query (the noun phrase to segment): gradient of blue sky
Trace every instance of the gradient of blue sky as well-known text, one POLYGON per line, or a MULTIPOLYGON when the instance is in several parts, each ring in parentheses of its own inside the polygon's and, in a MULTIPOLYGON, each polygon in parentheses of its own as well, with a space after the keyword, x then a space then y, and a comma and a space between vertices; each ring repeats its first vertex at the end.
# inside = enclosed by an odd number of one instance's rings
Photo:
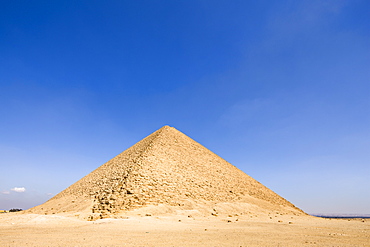
POLYGON ((138 141, 166 124, 173 126, 202 144, 296 205, 309 213, 370 213, 370 30, 369 1, 354 0, 258 1, 150 1, 0 1, 0 208, 27 208, 42 203, 138 141), (15 187, 27 189, 23 193, 10 190, 15 187))

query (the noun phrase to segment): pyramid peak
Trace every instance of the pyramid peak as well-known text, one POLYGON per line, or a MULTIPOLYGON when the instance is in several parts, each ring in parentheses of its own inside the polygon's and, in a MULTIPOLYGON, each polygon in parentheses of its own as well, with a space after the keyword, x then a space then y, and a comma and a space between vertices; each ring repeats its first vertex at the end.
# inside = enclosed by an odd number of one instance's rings
POLYGON ((171 130, 169 129, 173 130, 177 130, 178 131, 176 128, 169 125, 165 125, 159 129, 162 130, 171 130))
POLYGON ((174 127, 167 125, 165 125, 153 133, 151 134, 155 135, 159 134, 158 135, 165 133, 173 133, 182 134, 182 132, 181 132, 174 127))
POLYGON ((169 129, 173 128, 174 130, 175 128, 168 125, 164 125, 164 126, 159 129, 160 130, 169 129))

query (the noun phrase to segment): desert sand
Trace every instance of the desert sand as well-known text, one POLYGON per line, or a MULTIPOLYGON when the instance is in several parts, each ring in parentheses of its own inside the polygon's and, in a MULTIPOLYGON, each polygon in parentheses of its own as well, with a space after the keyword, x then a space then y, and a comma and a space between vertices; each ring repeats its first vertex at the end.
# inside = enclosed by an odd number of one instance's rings
POLYGON ((47 215, 9 213, 0 215, 0 246, 370 246, 370 221, 358 219, 322 219, 309 216, 292 216, 276 214, 271 217, 267 216, 251 214, 241 215, 221 215, 209 217, 178 215, 147 216, 143 215, 134 215, 117 219, 111 218, 88 221, 76 218, 79 216, 47 215))
POLYGON ((370 221, 365 219, 355 219, 347 220, 318 218, 310 216, 297 207, 189 137, 172 127, 164 126, 90 173, 43 204, 22 212, 0 214, 0 246, 370 246, 370 221))

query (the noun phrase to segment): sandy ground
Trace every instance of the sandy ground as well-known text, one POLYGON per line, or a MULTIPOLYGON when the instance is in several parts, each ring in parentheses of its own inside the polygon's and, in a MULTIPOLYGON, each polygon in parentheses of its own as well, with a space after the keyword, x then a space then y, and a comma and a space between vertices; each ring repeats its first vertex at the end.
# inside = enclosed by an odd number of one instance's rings
POLYGON ((0 215, 0 246, 370 246, 370 219, 363 220, 359 219, 323 219, 305 216, 271 215, 267 216, 239 215, 208 217, 197 217, 181 215, 173 216, 130 216, 117 219, 103 219, 95 221, 85 221, 73 216, 6 213, 0 215))

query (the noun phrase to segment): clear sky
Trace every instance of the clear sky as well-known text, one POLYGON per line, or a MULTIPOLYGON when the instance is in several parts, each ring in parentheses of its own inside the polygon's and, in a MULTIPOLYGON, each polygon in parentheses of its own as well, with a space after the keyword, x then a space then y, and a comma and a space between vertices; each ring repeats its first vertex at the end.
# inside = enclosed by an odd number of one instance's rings
POLYGON ((308 213, 347 213, 370 214, 370 2, 366 0, 303 0, 279 1, 215 0, 59 1, 0 1, 0 209, 19 208, 25 209, 42 203, 118 154, 164 125, 170 125, 183 132, 308 213))

